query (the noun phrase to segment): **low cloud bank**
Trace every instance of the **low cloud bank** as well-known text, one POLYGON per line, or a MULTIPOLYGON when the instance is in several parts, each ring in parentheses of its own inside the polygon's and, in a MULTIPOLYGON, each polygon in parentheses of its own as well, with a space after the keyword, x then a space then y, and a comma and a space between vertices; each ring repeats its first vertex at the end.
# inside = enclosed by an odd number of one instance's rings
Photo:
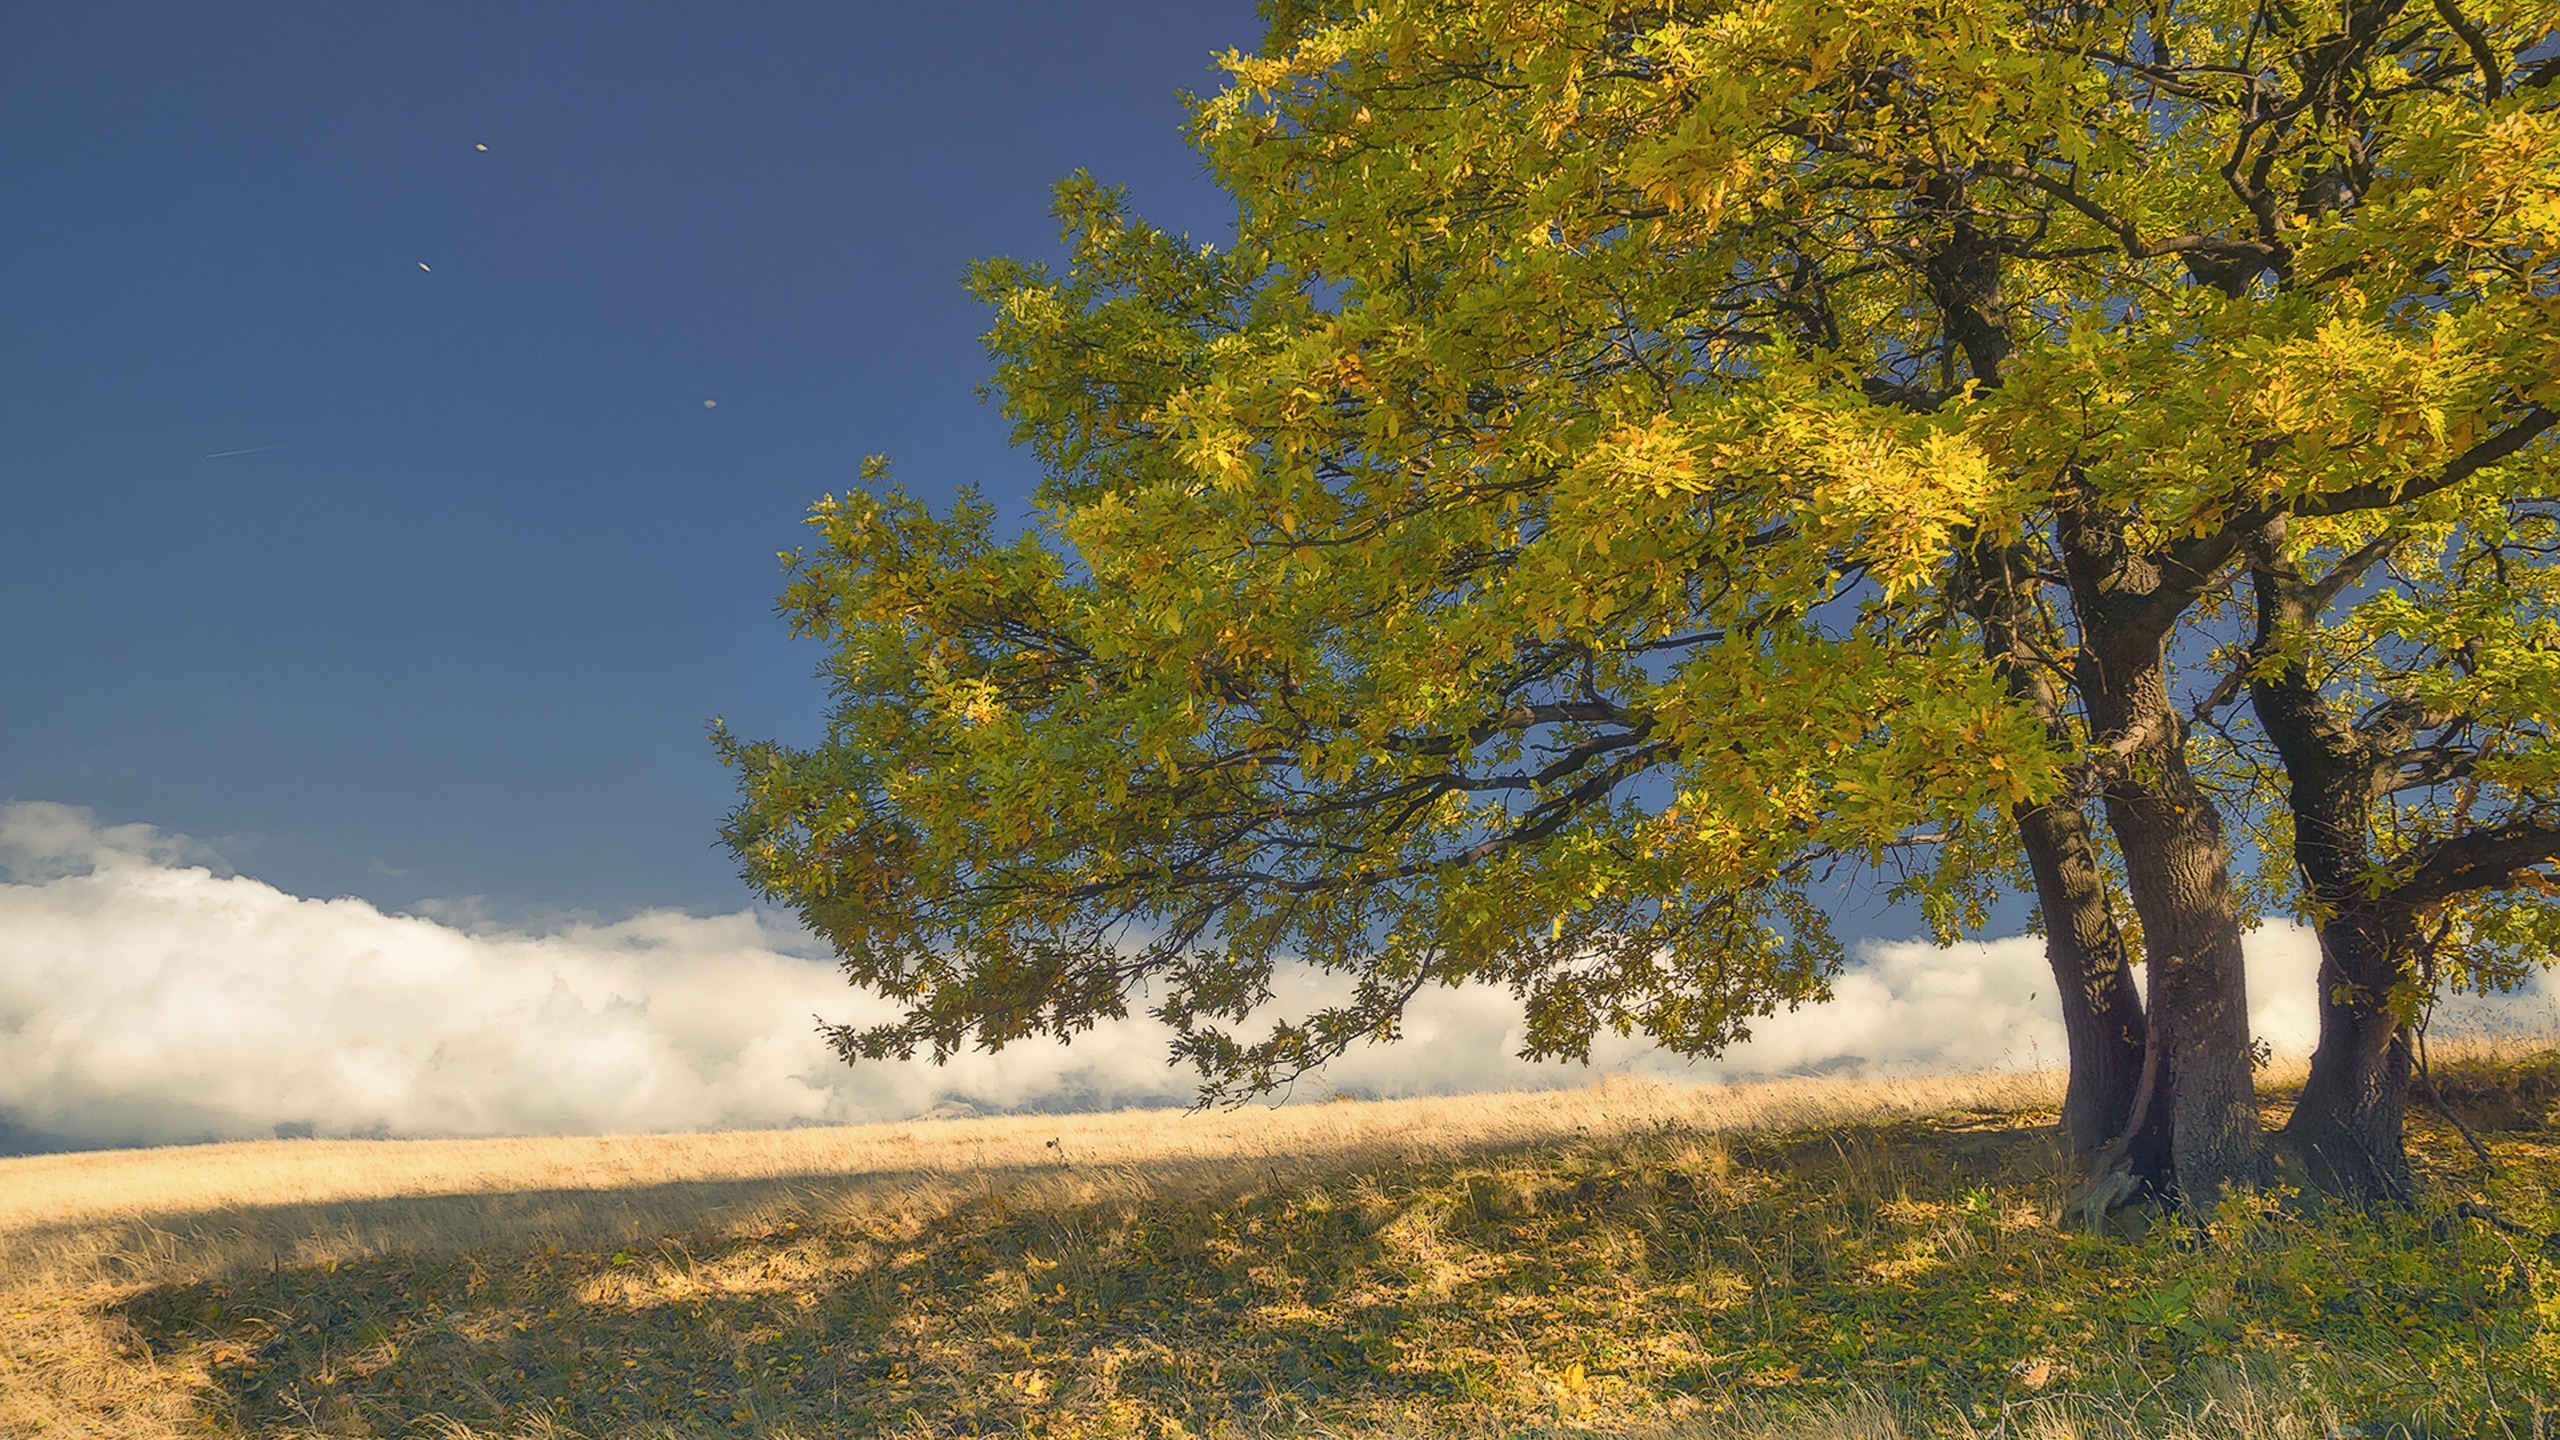
MULTIPOLYGON (((940 1109, 1063 1110, 1183 1102, 1188 1074, 1168 1069, 1163 1032, 1144 1020, 1103 1027, 1068 1047, 1038 1044, 929 1064, 840 1065, 815 1037, 812 1017, 867 1024, 891 1013, 881 1001, 849 988, 802 931, 754 911, 707 918, 660 910, 621 921, 514 931, 471 922, 460 908, 425 916, 387 914, 361 899, 304 899, 224 869, 204 848, 145 826, 104 827, 76 807, 23 802, 0 807, 0 1146, 2 1150, 296 1134, 411 1136, 626 1132, 892 1120, 940 1109)), ((1452 1093, 1586 1083, 1596 1069, 1701 1079, 1806 1071, 1873 1074, 2060 1064, 2065 1046, 2039 940, 2023 938, 1953 947, 1871 942, 1825 1004, 1761 1021, 1747 1045, 1694 1067, 1639 1042, 1603 1042, 1590 1067, 1522 1063, 1517 1004, 1489 988, 1436 992, 1415 1004, 1402 1042, 1353 1054, 1298 1087, 1299 1096, 1452 1093)), ((2269 927, 2250 940, 2253 1028, 2280 1052, 2307 1052, 2313 1036, 2314 943, 2294 927, 2269 927)), ((2468 1027, 2548 1027, 2552 1002, 2530 995, 2457 1004, 2453 1020, 2468 1027)))

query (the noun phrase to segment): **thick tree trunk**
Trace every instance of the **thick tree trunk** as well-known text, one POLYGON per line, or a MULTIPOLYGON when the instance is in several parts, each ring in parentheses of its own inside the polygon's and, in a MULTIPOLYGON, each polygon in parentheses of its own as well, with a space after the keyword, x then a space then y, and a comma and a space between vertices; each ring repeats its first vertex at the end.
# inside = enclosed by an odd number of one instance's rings
MULTIPOLYGON (((2109 818, 2126 861, 2128 887, 2142 924, 2149 994, 2147 1015, 2160 1056, 2155 1113, 2165 1108, 2166 1182, 2186 1203, 2210 1205, 2228 1188, 2256 1183, 2258 1126, 2240 929, 2218 817, 2189 775, 2179 746, 2161 747, 2154 776, 2108 787, 2109 818)), ((2161 1138, 2149 1138, 2131 1151, 2136 1172, 2160 1184, 2161 1138)))
POLYGON ((2165 573, 2160 562, 2129 547, 2121 519, 2064 512, 2061 540, 2082 639, 2074 671, 2093 734, 2116 764, 2102 788, 2109 820, 2125 863, 2128 890, 2142 927, 2148 995, 2146 1012, 2157 1068, 2144 1135, 2134 1137, 2127 1158, 2134 1174, 2153 1188, 2192 1204, 2211 1205, 2226 1188, 2256 1182, 2258 1126, 2239 921, 2219 817, 2185 765, 2185 721, 2169 700, 2164 639, 2209 577, 2201 572, 2165 573))
POLYGON ((2282 1132, 2282 1141, 2304 1160, 2313 1182, 2328 1192, 2364 1200, 2406 1200, 2415 1193, 2415 1181, 2405 1148, 2404 1123, 2412 1072, 2410 1036, 2387 1001, 2399 967, 2393 955, 2405 941, 2383 917, 2364 911, 2336 917, 2321 927, 2319 1038, 2303 1093, 2282 1132))
MULTIPOLYGON (((2391 1001, 2407 977, 2415 929, 2406 904, 2369 892, 2371 811, 2388 758, 2408 742, 2413 717, 2387 706, 2372 717, 2373 734, 2332 709, 2314 678, 2299 663, 2251 679, 2252 708, 2287 767, 2294 832, 2294 859, 2320 912, 2319 1037, 2304 1091, 2282 1133, 2283 1142, 2303 1158, 2315 1185, 2358 1199, 2406 1199, 2415 1186, 2403 1139, 2411 1060, 2408 1035, 2391 1001)), ((2278 520, 2260 538, 2252 573, 2257 603, 2257 650, 2269 653, 2287 636, 2317 622, 2314 587, 2283 554, 2284 522, 2278 520)))

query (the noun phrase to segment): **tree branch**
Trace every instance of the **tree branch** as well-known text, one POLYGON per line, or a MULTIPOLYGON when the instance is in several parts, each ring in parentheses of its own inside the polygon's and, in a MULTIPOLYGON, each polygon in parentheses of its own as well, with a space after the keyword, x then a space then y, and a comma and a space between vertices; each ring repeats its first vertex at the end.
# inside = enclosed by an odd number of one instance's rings
MULTIPOLYGON (((2215 576, 2256 530, 2280 513, 2296 516, 2331 516, 2407 503, 2443 491, 2512 456, 2560 422, 2560 413, 2537 405, 2514 425, 2476 444, 2431 476, 2399 483, 2377 482, 2290 502, 2267 502, 2244 509, 2215 531, 2176 542, 2153 555, 2162 580, 2138 613, 2128 617, 2130 631, 2156 644, 2211 584, 2215 576)), ((2378 554, 2362 561, 2362 569, 2382 557, 2378 554)), ((2335 588, 2321 599, 2334 598, 2335 588)))
POLYGON ((2446 464, 2436 475, 2403 482, 2376 482, 2322 495, 2311 496, 2283 508, 2302 516, 2328 516, 2401 504, 2430 496, 2462 482, 2478 471, 2505 460, 2560 423, 2560 412, 2537 404, 2512 426, 2483 440, 2446 464))
POLYGON ((2481 890, 2517 888, 2548 881, 2531 867, 2560 859, 2560 828, 2535 822, 2520 822, 2450 838, 2432 847, 2425 861, 2408 877, 2381 897, 2385 903, 2422 910, 2452 897, 2481 890))
POLYGON ((2504 94, 2501 72, 2496 55, 2486 35, 2466 18, 2454 0, 2435 0, 2435 10, 2465 43, 2482 75, 2484 101, 2494 103, 2504 94))

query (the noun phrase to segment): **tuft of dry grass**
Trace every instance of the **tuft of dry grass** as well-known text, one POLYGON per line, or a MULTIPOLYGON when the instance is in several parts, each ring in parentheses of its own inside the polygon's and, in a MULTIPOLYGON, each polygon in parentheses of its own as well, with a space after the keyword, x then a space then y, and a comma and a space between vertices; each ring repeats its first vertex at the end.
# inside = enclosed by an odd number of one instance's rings
MULTIPOLYGON (((2126 1239, 2072 1235, 2056 1223, 2077 1178, 2051 1134, 2057 1075, 1705 1087, 1613 1080, 1581 1091, 1222 1112, 1012 1118, 747 1134, 466 1142, 282 1143, 0 1160, 0 1435, 434 1435, 461 1440, 870 1434, 1255 1437, 1633 1434, 1673 1440, 1943 1434, 1969 1440, 2337 1440, 2348 1432, 2531 1435, 2560 1371, 2560 1274, 2536 1247, 2448 1210, 2356 1217, 2269 1195, 2126 1239)), ((2440 1192, 2547 1231, 2560 1152, 2542 1130, 2488 1131, 2500 1176, 2475 1175, 2459 1140, 2423 1121, 2418 1150, 2440 1192)), ((2538 1060, 2481 1055, 2484 1076, 2538 1060)))

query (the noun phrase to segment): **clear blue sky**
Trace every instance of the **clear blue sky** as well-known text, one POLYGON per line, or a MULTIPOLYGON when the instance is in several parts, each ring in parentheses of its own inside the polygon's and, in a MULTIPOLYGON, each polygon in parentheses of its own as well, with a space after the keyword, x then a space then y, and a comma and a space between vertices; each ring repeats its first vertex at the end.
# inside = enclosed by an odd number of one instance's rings
POLYGON ((712 835, 731 793, 702 736, 714 713, 750 734, 810 735, 821 698, 769 607, 807 502, 851 482, 862 454, 890 452, 910 487, 936 495, 967 482, 1018 502, 1034 476, 973 390, 987 371, 960 268, 977 255, 1054 253, 1048 185, 1079 166, 1128 187, 1151 220, 1213 239, 1227 214, 1180 140, 1181 91, 1214 88, 1213 53, 1260 38, 1245 0, 1056 0, 928 4, 80 4, 0 12, 0 609, 0 798, 61 801, 213 840, 237 867, 299 894, 358 894, 389 906, 480 894, 498 915, 662 905, 733 910, 747 898, 712 835))

